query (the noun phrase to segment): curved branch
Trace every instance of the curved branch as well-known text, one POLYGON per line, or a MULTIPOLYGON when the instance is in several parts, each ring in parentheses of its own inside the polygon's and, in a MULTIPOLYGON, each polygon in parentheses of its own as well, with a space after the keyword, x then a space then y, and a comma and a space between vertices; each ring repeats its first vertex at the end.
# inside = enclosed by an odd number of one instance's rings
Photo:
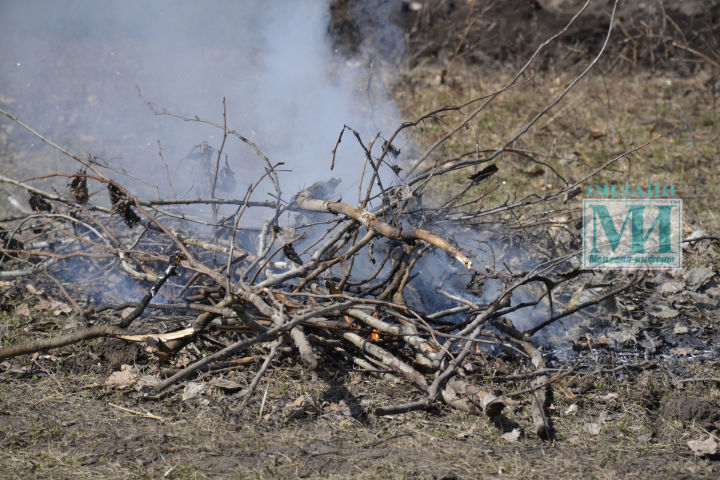
POLYGON ((452 257, 460 261, 467 269, 472 269, 472 261, 465 255, 447 241, 436 235, 426 230, 414 228, 402 230, 382 221, 376 216, 363 208, 355 207, 347 203, 309 198, 310 191, 307 189, 300 192, 295 200, 296 205, 304 210, 342 214, 362 224, 368 229, 376 232, 381 235, 391 239, 406 241, 411 240, 421 240, 439 248, 452 257))

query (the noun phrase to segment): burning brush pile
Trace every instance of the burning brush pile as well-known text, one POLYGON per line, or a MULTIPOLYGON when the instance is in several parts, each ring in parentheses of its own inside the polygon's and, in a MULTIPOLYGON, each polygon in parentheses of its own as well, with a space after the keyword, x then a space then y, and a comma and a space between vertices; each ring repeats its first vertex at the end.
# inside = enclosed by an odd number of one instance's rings
POLYGON ((82 165, 75 173, 49 175, 65 178, 66 192, 46 191, 4 176, 1 181, 24 188, 31 212, 9 219, 3 229, 3 256, 25 261, 29 267, 5 275, 28 275, 41 270, 64 278, 76 297, 82 292, 109 291, 105 296, 74 302, 80 320, 73 331, 0 349, 0 360, 52 349, 102 336, 140 343, 161 362, 169 362, 190 345, 197 345, 195 360, 172 375, 143 388, 144 396, 157 398, 174 386, 250 350, 263 352, 264 360, 245 392, 242 407, 254 395, 256 387, 282 347, 290 347, 304 367, 315 370, 321 364, 338 364, 368 372, 390 372, 411 385, 406 403, 376 407, 379 416, 427 408, 440 401, 457 408, 495 418, 518 397, 530 398, 535 432, 545 439, 553 436, 546 412, 551 386, 558 378, 530 337, 559 320, 605 300, 630 287, 632 282, 610 285, 600 294, 567 302, 583 275, 573 254, 562 255, 543 218, 512 226, 506 213, 537 202, 576 193, 581 179, 541 199, 531 196, 488 209, 478 207, 498 183, 493 179, 498 169, 485 158, 448 161, 402 181, 387 181, 381 171, 401 172, 391 161, 396 135, 413 124, 404 124, 382 146, 376 137, 365 146, 359 134, 351 130, 366 153, 356 203, 342 202, 335 190, 341 180, 321 181, 289 197, 280 190, 279 163, 273 164, 253 143, 222 124, 224 139, 235 137, 251 146, 266 167, 241 199, 217 199, 215 188, 223 170, 222 149, 210 151, 209 198, 145 200, 103 173, 103 167, 93 158, 84 159, 56 145, 16 119, 17 123, 82 165), (529 386, 506 396, 492 391, 483 372, 489 355, 515 355, 532 371, 518 375, 516 382, 531 380, 529 386), (459 171, 468 171, 468 188, 443 206, 423 207, 419 193, 430 181, 459 171), (263 185, 273 186, 267 200, 254 200, 263 185), (467 201, 469 188, 481 192, 479 198, 467 201), (221 217, 221 207, 232 213, 221 217))
POLYGON ((428 408, 439 402, 496 420, 506 406, 529 400, 534 431, 543 439, 554 436, 546 410, 554 382, 574 371, 550 368, 534 339, 561 320, 599 305, 638 282, 636 274, 595 285, 590 296, 583 287, 593 276, 579 268, 575 230, 568 206, 530 211, 529 207, 554 200, 569 202, 588 178, 637 149, 621 154, 575 180, 560 177, 563 186, 490 205, 488 197, 502 185, 497 161, 508 155, 529 156, 512 145, 563 97, 598 60, 602 50, 578 78, 502 147, 487 151, 477 149, 450 160, 438 154, 440 145, 471 123, 495 97, 518 85, 532 60, 500 91, 457 107, 447 107, 400 126, 391 136, 366 139, 350 127, 343 128, 332 153, 331 170, 344 133, 355 138, 362 151, 358 178, 331 178, 337 169, 301 191, 282 192, 283 164, 266 157, 257 145, 227 125, 173 114, 148 104, 155 113, 216 128, 222 139, 217 149, 202 144, 193 151, 202 164, 188 167, 197 183, 190 191, 197 198, 182 198, 171 186, 168 198, 138 193, 117 178, 141 177, 141 172, 121 172, 91 157, 80 157, 50 140, 6 111, 1 113, 78 164, 68 172, 45 175, 41 179, 61 179, 67 190, 38 188, 36 181, 0 177, 0 181, 23 190, 29 202, 14 201, 21 214, 2 222, 2 261, 24 262, 17 271, 5 265, 4 277, 22 277, 39 272, 59 278, 59 287, 73 303, 75 327, 0 349, 0 360, 55 349, 102 336, 140 344, 160 362, 170 362, 191 349, 193 358, 173 374, 149 383, 141 390, 145 398, 158 398, 199 374, 207 375, 222 368, 254 368, 240 360, 249 350, 264 360, 241 395, 240 410, 256 393, 257 385, 280 354, 289 350, 307 370, 333 366, 393 375, 411 386, 403 403, 376 406, 375 414, 386 415, 428 408), (464 119, 420 156, 397 162, 399 134, 452 111, 462 114, 464 119), (231 140, 246 145, 264 167, 241 198, 222 198, 240 176, 222 154, 231 140), (527 371, 495 379, 488 359, 498 355, 513 356, 527 371), (440 205, 423 205, 422 194, 444 182, 462 186, 440 205))

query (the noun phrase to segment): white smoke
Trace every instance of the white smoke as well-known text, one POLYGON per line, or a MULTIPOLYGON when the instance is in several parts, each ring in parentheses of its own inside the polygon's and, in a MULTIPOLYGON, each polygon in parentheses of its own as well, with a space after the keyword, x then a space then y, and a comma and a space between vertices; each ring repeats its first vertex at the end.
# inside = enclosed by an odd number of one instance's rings
MULTIPOLYGON (((93 0, 0 2, 0 104, 37 129, 77 153, 94 155, 150 184, 159 186, 163 195, 167 195, 167 180, 157 152, 157 140, 161 142, 178 194, 186 192, 189 183, 198 181, 180 160, 202 141, 218 149, 222 132, 214 128, 153 115, 136 93, 139 86, 144 98, 171 112, 222 123, 222 98, 226 96, 228 125, 257 143, 273 162, 283 161, 288 172, 280 176, 286 200, 301 187, 332 177, 343 178, 339 191, 356 191, 364 156, 351 135, 346 135, 337 156, 335 172, 330 172, 331 152, 344 123, 360 131, 366 142, 380 130, 387 137, 400 122, 393 106, 375 82, 368 96, 369 61, 353 68, 333 54, 328 37, 329 8, 326 1, 292 1, 272 0, 199 2, 187 0, 113 0, 100 2, 93 0)), ((230 138, 224 149, 238 181, 236 191, 224 195, 238 197, 264 170, 264 164, 245 144, 230 138)), ((67 174, 78 167, 60 155, 32 155, 24 166, 41 175, 59 168, 67 174)), ((13 128, 14 150, 40 148, 39 143, 13 128)), ((114 175, 122 183, 138 186, 131 178, 114 175)))

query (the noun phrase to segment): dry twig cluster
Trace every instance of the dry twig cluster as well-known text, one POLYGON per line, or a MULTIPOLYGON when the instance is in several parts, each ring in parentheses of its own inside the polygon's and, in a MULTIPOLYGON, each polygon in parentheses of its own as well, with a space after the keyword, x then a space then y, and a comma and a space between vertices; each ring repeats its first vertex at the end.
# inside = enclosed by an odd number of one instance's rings
MULTIPOLYGON (((189 344, 200 343, 212 351, 144 392, 152 398, 218 362, 255 346, 263 347, 265 359, 244 394, 243 407, 284 344, 292 346, 307 369, 314 369, 331 358, 370 372, 392 372, 416 387, 407 403, 377 407, 376 414, 391 414, 429 407, 440 400, 458 409, 497 417, 513 396, 495 394, 487 384, 462 371, 467 362, 493 349, 517 352, 536 370, 530 388, 515 393, 531 395, 533 424, 539 437, 552 438, 552 429, 546 411, 551 385, 563 374, 549 375, 543 356, 530 338, 542 328, 631 287, 630 283, 617 286, 603 296, 554 312, 553 291, 582 274, 576 267, 569 267, 568 257, 554 258, 514 271, 459 245, 435 230, 438 218, 451 218, 458 229, 483 223, 491 216, 575 194, 584 180, 631 152, 622 154, 575 182, 563 178, 564 187, 543 196, 533 194, 487 209, 481 202, 495 189, 490 180, 498 168, 489 163, 505 153, 589 71, 601 54, 552 102, 500 148, 429 165, 440 145, 480 114, 487 105, 506 90, 516 86, 538 53, 558 36, 548 39, 503 90, 459 107, 445 108, 403 125, 380 146, 376 136, 366 146, 358 133, 349 128, 365 151, 365 167, 357 205, 332 199, 336 180, 314 184, 288 199, 281 190, 277 167, 256 145, 226 124, 184 117, 151 107, 155 113, 213 125, 224 133, 210 180, 210 198, 143 200, 101 171, 103 166, 65 150, 7 112, 2 113, 83 166, 75 173, 50 175, 68 178, 68 193, 52 193, 4 176, 0 180, 26 189, 33 212, 8 220, 2 253, 29 261, 30 268, 4 274, 22 275, 78 258, 99 263, 104 270, 118 266, 130 278, 152 284, 140 301, 75 309, 93 326, 70 333, 0 349, 0 359, 55 348, 95 337, 113 337, 144 344, 161 359, 168 360, 189 344), (465 270, 476 285, 490 280, 499 287, 494 292, 476 295, 476 301, 439 291, 441 279, 423 278, 431 295, 449 295, 455 306, 439 309, 436 302, 408 302, 407 293, 423 257, 439 253, 465 270), (407 168, 407 180, 390 186, 383 185, 383 170, 401 171, 388 160, 396 152, 393 143, 400 132, 451 110, 462 110, 472 105, 476 108, 407 168), (220 199, 215 195, 223 148, 230 136, 248 144, 265 164, 265 174, 251 185, 242 199, 220 199), (468 188, 440 208, 424 208, 415 201, 431 180, 468 171, 468 188), (522 332, 507 316, 544 302, 550 307, 550 314, 522 332), (183 321, 173 329, 142 322, 147 311, 171 312, 183 321), (170 278, 179 274, 182 281, 170 304, 152 303, 170 278), (242 229, 249 210, 269 212, 260 228, 242 229), (513 293, 530 284, 543 286, 531 300, 513 301, 513 293), (109 310, 126 313, 111 325, 99 324, 98 313, 109 310), (263 181, 273 186, 272 201, 252 200, 263 181), (211 220, 201 220, 181 210, 188 207, 211 209, 211 220), (479 197, 468 202, 466 194, 473 186, 482 190, 479 197), (219 219, 220 205, 234 207, 233 214, 219 219), (45 240, 31 239, 39 228, 45 240), (97 187, 108 191, 107 201, 97 187)), ((534 226, 517 224, 527 233, 534 226)), ((534 228, 544 229, 542 217, 534 228)))

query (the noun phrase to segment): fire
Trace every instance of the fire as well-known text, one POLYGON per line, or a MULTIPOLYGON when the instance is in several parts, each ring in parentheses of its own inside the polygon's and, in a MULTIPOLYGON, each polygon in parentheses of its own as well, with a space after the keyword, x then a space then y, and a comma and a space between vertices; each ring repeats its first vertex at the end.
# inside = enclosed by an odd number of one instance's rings
MULTIPOLYGON (((370 339, 374 341, 379 340, 380 340, 381 336, 380 332, 377 329, 373 328, 370 334, 370 339)), ((348 325, 352 327, 354 326, 352 321, 349 316, 345 315, 344 318, 348 325)), ((377 313, 374 313, 373 316, 377 317, 377 313)))

